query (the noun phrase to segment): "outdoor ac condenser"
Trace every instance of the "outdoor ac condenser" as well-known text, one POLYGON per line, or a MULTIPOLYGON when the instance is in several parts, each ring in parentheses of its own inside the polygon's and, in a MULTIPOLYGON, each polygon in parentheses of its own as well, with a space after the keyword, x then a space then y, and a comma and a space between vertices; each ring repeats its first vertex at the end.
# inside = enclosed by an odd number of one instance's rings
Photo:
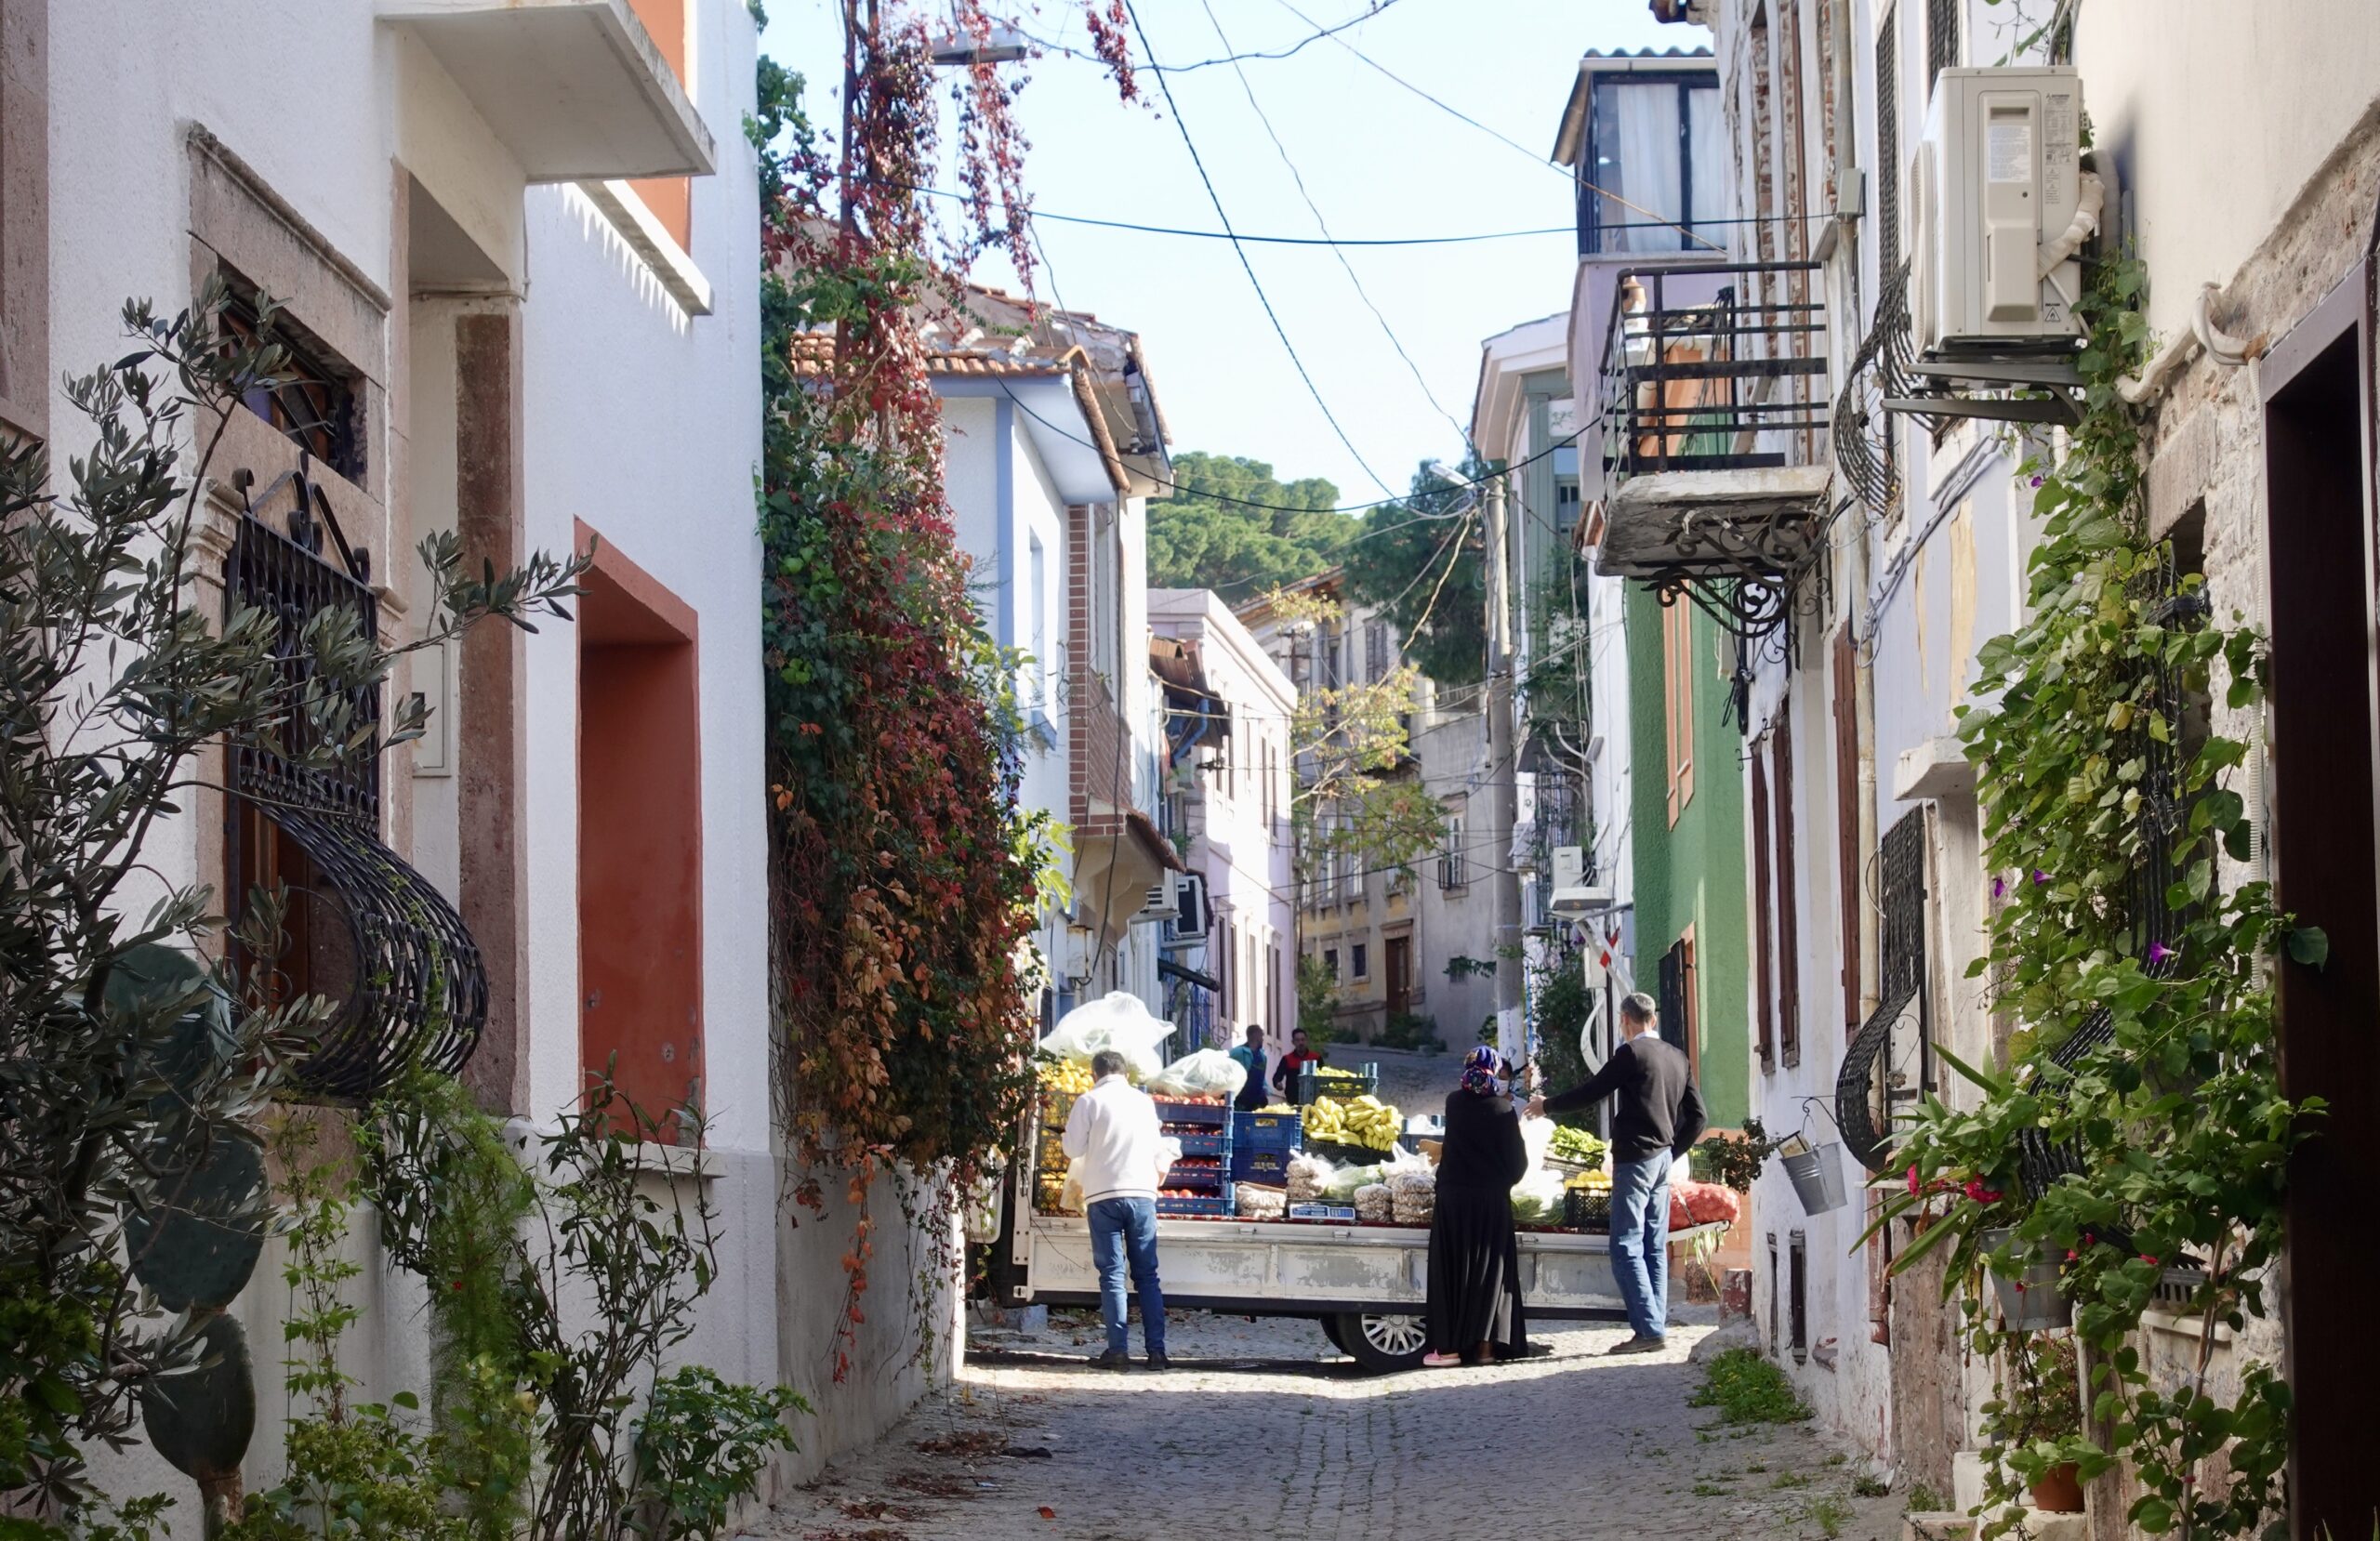
POLYGON ((1581 847, 1561 846, 1553 850, 1551 892, 1548 901, 1548 913, 1555 916, 1569 918, 1599 913, 1611 907, 1612 894, 1607 886, 1589 885, 1585 876, 1584 852, 1581 847))
POLYGON ((1913 339, 1921 357, 2022 352, 2069 346, 2078 330, 2071 310, 2082 282, 2075 252, 2097 225, 2099 189, 2086 178, 2081 160, 2082 89, 2076 70, 2062 67, 1945 68, 1937 79, 1928 109, 1926 132, 1913 160, 1911 302, 1913 339))
POLYGON ((1173 887, 1176 914, 1168 925, 1168 941, 1183 943, 1205 941, 1209 934, 1209 909, 1207 883, 1202 874, 1192 872, 1168 874, 1173 887))

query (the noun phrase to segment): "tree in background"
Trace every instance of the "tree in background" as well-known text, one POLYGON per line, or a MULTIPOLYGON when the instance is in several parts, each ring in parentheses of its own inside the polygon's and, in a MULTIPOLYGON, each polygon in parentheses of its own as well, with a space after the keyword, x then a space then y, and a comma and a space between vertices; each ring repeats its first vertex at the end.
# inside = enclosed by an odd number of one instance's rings
MULTIPOLYGON (((1476 686, 1484 677, 1486 654, 1484 542, 1475 493, 1465 481, 1439 473, 1426 461, 1415 473, 1408 498, 1376 507, 1365 517, 1361 534, 1345 547, 1342 563, 1349 597, 1382 611, 1396 627, 1405 659, 1441 687, 1476 686)), ((1459 475, 1474 481, 1487 475, 1489 468, 1474 457, 1466 460, 1459 475)))
POLYGON ((1285 484, 1276 480, 1271 465, 1244 457, 1217 455, 1192 451, 1174 457, 1174 495, 1149 504, 1148 568, 1151 586, 1215 589, 1234 603, 1266 588, 1293 584, 1336 566, 1361 526, 1353 517, 1333 511, 1339 490, 1329 481, 1311 477, 1285 484))

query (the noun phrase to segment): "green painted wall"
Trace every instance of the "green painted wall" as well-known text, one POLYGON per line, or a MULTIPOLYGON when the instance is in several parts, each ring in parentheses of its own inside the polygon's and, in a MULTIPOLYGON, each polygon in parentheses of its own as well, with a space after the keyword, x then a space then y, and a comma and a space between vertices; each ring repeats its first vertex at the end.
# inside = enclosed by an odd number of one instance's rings
POLYGON ((1733 644, 1700 611, 1693 612, 1694 793, 1673 828, 1666 807, 1667 757, 1661 605, 1649 590, 1632 583, 1626 590, 1623 610, 1631 688, 1632 815, 1636 912, 1635 972, 1639 989, 1658 994, 1659 959, 1692 925, 1696 939, 1694 989, 1700 1034, 1699 1082, 1713 1127, 1739 1127, 1751 1113, 1750 970, 1742 740, 1735 725, 1724 718, 1733 644))

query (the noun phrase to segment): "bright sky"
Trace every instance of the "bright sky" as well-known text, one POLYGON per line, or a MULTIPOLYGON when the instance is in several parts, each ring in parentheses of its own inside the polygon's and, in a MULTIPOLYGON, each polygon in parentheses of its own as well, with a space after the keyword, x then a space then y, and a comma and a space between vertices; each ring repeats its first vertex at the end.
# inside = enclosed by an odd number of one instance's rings
MULTIPOLYGON (((1140 332, 1174 446, 1268 460, 1282 479, 1324 475, 1352 502, 1398 494, 1422 458, 1459 459, 1477 371, 1482 338, 1567 307, 1575 254, 1568 176, 1548 160, 1579 56, 1586 50, 1707 46, 1702 29, 1655 23, 1644 0, 1392 0, 1359 24, 1282 59, 1256 59, 1170 74, 1174 101, 1235 229, 1242 233, 1313 237, 1320 232, 1289 164, 1333 235, 1342 240, 1552 228, 1561 232, 1460 245, 1344 250, 1384 330, 1329 247, 1246 246, 1280 322, 1354 448, 1343 445, 1300 379, 1229 243, 1038 221, 1049 264, 1036 282, 1040 296, 1140 332), (1352 49, 1486 127, 1474 127, 1388 78, 1352 49)), ((1140 76, 1146 104, 1123 105, 1100 65, 1052 52, 1008 69, 1030 74, 1017 111, 1030 142, 1025 175, 1038 211, 1208 230, 1221 227, 1154 74, 1140 76)), ((1363 12, 1369 0, 1134 0, 1158 62, 1172 65, 1289 46, 1363 12)), ((769 0, 763 50, 810 77, 813 120, 833 125, 840 75, 838 0, 769 0)), ((1077 0, 1044 0, 1019 21, 1035 37, 1089 51, 1077 0)), ((1006 287, 1006 264, 994 261, 976 276, 1006 287)))

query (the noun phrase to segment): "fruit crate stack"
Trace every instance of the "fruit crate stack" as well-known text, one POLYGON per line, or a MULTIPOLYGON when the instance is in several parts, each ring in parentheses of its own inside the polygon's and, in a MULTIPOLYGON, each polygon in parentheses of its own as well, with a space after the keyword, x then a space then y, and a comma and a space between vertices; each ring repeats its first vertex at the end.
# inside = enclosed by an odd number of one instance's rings
POLYGON ((1235 1112, 1232 1123, 1231 1174, 1235 1182, 1248 1182, 1275 1187, 1285 1186, 1288 1161, 1299 1146, 1302 1128, 1300 1114, 1295 1112, 1235 1112))
POLYGON ((1321 1098, 1342 1100, 1377 1093, 1379 1085, 1378 1063, 1369 1063, 1355 1071, 1308 1064, 1301 1068, 1296 1099, 1302 1106, 1321 1098))
POLYGON ((1234 1212, 1234 1189, 1232 1166, 1233 1127, 1232 1111, 1227 1102, 1160 1098, 1155 1100, 1163 1134, 1181 1142, 1183 1156, 1168 1172, 1157 1202, 1157 1212, 1160 1218, 1230 1218, 1234 1212))

